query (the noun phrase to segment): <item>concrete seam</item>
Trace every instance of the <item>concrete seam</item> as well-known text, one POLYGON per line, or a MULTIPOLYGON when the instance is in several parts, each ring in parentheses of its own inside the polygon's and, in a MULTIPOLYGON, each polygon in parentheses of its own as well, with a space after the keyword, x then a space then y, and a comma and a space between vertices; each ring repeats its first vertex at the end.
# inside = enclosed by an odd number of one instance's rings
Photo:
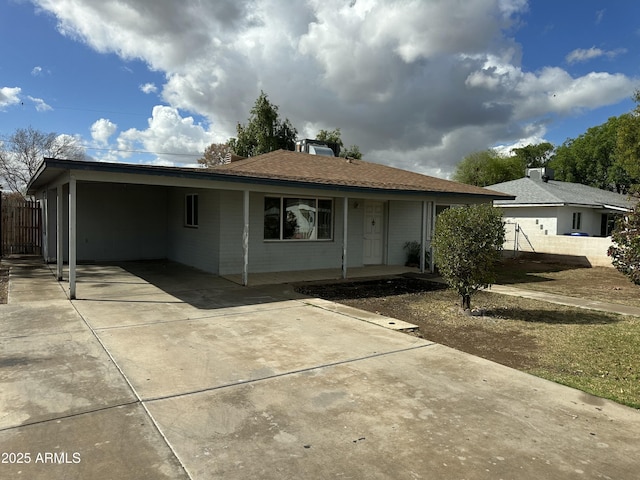
POLYGON ((122 377, 129 387, 137 400, 137 401, 131 403, 139 403, 142 407, 155 428, 189 479, 193 480, 193 478, 169 441, 160 428, 156 420, 148 409, 145 403, 126 375, 109 350, 97 334, 97 333, 77 308, 73 301, 70 300, 70 302, 77 313, 108 356, 110 360, 120 373, 122 377))
MULTIPOLYGON (((160 320, 149 322, 124 325, 120 325, 103 327, 99 327, 94 330, 98 331, 105 331, 121 329, 142 327, 156 325, 194 321, 205 321, 217 319, 222 319, 226 317, 231 317, 244 315, 248 314, 245 312, 232 312, 234 313, 229 313, 210 315, 190 317, 171 320, 160 320)), ((295 308, 297 307, 286 307, 280 308, 274 307, 271 309, 266 309, 263 311, 278 311, 295 308)))
POLYGON ((0 432, 9 431, 15 429, 37 425, 44 424, 55 421, 63 420, 104 411, 131 405, 135 405, 140 402, 134 401, 126 402, 114 405, 107 406, 95 409, 71 414, 64 415, 53 418, 31 422, 5 427, 0 428, 0 432))
POLYGON ((324 364, 280 373, 256 379, 243 380, 218 386, 200 389, 182 393, 155 397, 145 398, 143 402, 151 402, 177 398, 238 386, 256 383, 278 378, 332 367, 366 360, 420 349, 438 345, 437 343, 433 342, 427 344, 414 346, 402 349, 378 353, 324 364))

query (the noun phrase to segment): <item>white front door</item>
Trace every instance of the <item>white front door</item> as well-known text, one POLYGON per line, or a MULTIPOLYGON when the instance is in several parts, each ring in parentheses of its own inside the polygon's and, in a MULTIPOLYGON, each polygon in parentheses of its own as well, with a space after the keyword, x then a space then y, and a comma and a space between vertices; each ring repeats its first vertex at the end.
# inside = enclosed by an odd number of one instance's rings
POLYGON ((365 265, 382 264, 383 260, 383 237, 384 227, 383 223, 384 217, 383 213, 384 211, 382 202, 366 201, 364 205, 364 243, 363 262, 365 265))

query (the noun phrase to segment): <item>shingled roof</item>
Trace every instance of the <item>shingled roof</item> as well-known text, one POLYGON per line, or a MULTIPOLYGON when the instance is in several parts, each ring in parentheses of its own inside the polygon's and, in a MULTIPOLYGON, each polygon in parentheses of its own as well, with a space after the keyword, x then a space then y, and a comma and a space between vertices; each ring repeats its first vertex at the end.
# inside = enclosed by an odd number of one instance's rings
POLYGON ((437 178, 383 165, 360 160, 314 155, 282 150, 207 168, 188 168, 88 161, 76 161, 45 158, 28 184, 28 192, 32 194, 66 171, 87 171, 136 175, 155 177, 159 176, 198 180, 205 180, 262 185, 274 185, 356 192, 416 195, 431 194, 480 198, 485 200, 510 199, 512 195, 437 178))
POLYGON ((581 184, 552 180, 545 181, 527 177, 492 185, 486 188, 514 195, 516 199, 508 200, 496 200, 496 205, 506 207, 529 206, 561 206, 565 205, 582 206, 589 208, 610 208, 622 210, 629 210, 633 208, 633 202, 627 196, 581 184))
POLYGON ((264 178, 298 183, 351 187, 402 192, 425 192, 462 194, 492 198, 507 198, 511 195, 429 176, 380 164, 360 160, 337 157, 320 156, 282 150, 278 150, 269 153, 213 167, 211 171, 218 174, 225 174, 250 178, 264 178))

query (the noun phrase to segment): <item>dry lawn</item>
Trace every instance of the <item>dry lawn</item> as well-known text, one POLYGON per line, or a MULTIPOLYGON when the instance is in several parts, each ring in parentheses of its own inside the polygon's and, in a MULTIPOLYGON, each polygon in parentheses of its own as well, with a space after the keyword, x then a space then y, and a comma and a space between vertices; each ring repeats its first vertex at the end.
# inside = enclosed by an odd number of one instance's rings
MULTIPOLYGON (((419 278, 407 283, 407 279, 391 281, 384 281, 389 288, 385 294, 379 286, 365 284, 361 289, 351 287, 347 290, 339 284, 303 287, 302 291, 366 310, 407 321, 419 326, 418 336, 557 382, 640 409, 640 317, 617 315, 481 291, 472 298, 472 306, 481 313, 476 316, 464 315, 458 307, 459 299, 453 291, 446 289, 433 290, 431 283, 419 278), (419 291, 416 281, 430 286, 419 291)), ((535 263, 505 262, 501 269, 501 280, 514 286, 631 305, 640 306, 640 287, 634 285, 612 268, 581 268, 535 263)))
POLYGON ((613 268, 603 267, 583 268, 571 266, 538 262, 511 260, 505 260, 502 265, 497 283, 530 290, 554 293, 576 297, 640 307, 640 286, 634 285, 622 274, 613 268))

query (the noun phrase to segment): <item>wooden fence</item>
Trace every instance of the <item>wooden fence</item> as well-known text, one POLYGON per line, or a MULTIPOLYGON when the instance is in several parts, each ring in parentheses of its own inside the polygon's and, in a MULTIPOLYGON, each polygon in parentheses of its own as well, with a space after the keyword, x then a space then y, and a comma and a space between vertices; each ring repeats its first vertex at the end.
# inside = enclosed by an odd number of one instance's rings
POLYGON ((1 254, 3 256, 15 254, 42 254, 42 222, 41 211, 37 201, 28 200, 10 195, 8 196, 0 196, 0 226, 1 254))

